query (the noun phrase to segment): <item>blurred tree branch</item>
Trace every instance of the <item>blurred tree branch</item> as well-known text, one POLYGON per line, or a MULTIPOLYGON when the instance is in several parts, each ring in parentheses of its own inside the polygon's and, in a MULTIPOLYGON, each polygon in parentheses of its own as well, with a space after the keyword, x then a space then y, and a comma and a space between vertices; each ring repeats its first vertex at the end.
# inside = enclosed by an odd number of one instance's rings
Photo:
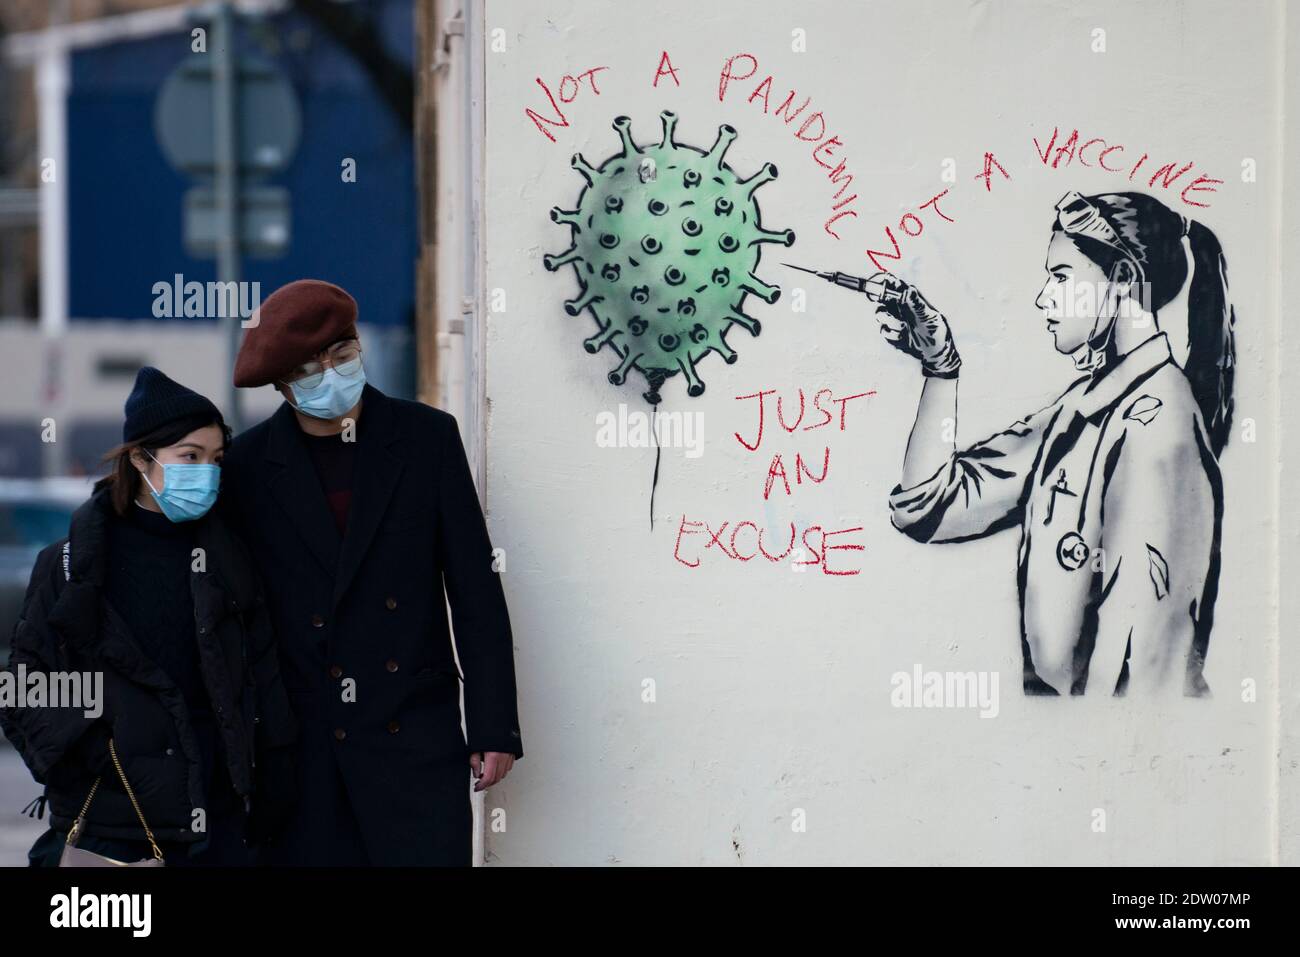
POLYGON ((356 5, 338 3, 333 0, 294 0, 294 7, 317 24, 337 42, 349 51, 370 77, 384 100, 406 130, 412 130, 415 91, 412 72, 404 63, 394 57, 385 46, 372 20, 356 5))

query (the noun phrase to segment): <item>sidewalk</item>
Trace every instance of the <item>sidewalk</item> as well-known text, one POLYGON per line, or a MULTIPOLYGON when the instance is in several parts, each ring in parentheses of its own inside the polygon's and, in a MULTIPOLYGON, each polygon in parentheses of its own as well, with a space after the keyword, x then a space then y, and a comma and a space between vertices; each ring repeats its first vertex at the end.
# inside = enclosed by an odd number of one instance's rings
POLYGON ((27 866, 27 849, 47 826, 47 821, 30 818, 21 812, 26 805, 42 791, 41 786, 37 784, 17 753, 7 742, 0 740, 0 867, 27 866))

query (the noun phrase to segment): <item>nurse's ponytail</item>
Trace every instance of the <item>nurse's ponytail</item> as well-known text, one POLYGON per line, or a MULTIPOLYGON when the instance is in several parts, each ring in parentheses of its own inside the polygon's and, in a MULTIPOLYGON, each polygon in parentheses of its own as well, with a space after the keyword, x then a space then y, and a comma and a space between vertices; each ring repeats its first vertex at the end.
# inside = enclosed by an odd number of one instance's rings
POLYGON ((1234 335, 1235 311, 1229 301, 1225 259, 1219 241, 1212 231, 1195 220, 1189 220, 1188 238, 1193 264, 1193 271, 1188 298, 1188 336, 1189 350, 1184 369, 1201 410, 1213 452, 1218 457, 1227 442, 1231 424, 1235 370, 1235 352, 1234 335))

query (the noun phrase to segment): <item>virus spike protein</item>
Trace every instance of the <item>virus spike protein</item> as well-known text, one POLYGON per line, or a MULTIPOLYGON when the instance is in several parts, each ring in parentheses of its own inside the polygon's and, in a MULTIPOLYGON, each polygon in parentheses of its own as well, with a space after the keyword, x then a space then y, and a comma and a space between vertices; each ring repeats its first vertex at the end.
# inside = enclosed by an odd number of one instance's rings
POLYGON ((633 138, 630 118, 620 115, 611 124, 622 140, 622 149, 595 168, 577 153, 570 164, 587 180, 575 210, 551 209, 551 220, 572 230, 572 246, 562 253, 543 256, 544 267, 550 272, 572 264, 582 292, 563 306, 571 316, 590 309, 599 331, 583 341, 587 351, 594 353, 608 345, 620 359, 607 378, 615 385, 623 384, 629 371, 635 368, 647 379, 646 400, 657 404, 661 383, 681 372, 689 395, 698 396, 706 389, 696 366, 710 352, 717 352, 728 365, 738 357, 724 339, 727 329, 738 324, 757 337, 761 324, 743 312, 744 299, 751 294, 774 304, 781 290, 756 276, 762 243, 794 243, 794 232, 764 229, 754 191, 777 176, 777 168, 769 162, 750 178, 740 180, 723 159, 738 132, 723 123, 709 152, 675 141, 676 114, 662 111, 662 142, 638 148, 633 138))

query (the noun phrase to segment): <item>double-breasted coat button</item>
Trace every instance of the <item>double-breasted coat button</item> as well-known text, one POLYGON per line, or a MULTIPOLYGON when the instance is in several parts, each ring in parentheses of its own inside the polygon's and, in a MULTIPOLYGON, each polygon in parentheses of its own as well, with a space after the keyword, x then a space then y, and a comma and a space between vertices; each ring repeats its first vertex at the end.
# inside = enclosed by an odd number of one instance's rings
POLYGON ((388 597, 385 602, 386 608, 390 610, 394 610, 397 606, 396 599, 392 597, 388 597))
POLYGON ((385 666, 387 671, 391 673, 397 672, 399 667, 398 663, 395 660, 391 659, 387 661, 385 666))
POLYGON ((339 741, 343 741, 346 737, 346 731, 341 728, 336 728, 334 731, 334 735, 335 739, 339 741))
POLYGON ((323 617, 319 614, 313 614, 311 618, 311 623, 313 627, 318 628, 323 627, 324 623, 323 617))
POLYGON ((329 673, 330 677, 334 679, 338 679, 342 676, 343 672, 341 667, 337 665, 330 666, 329 673))
POLYGON ((395 720, 388 722, 387 729, 391 734, 396 734, 400 729, 400 723, 395 720))

